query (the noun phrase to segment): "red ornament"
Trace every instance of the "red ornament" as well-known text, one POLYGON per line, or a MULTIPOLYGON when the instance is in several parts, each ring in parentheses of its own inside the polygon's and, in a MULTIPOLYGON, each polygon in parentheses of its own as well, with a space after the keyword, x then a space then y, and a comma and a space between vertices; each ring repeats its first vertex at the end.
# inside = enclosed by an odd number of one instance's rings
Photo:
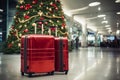
POLYGON ((44 20, 44 17, 40 17, 40 20, 44 20))
POLYGON ((20 9, 24 9, 24 6, 20 6, 20 9))
POLYGON ((37 0, 33 0, 32 3, 35 4, 39 1, 37 0))
POLYGON ((54 8, 57 10, 58 10, 58 7, 54 8))
POLYGON ((62 16, 63 21, 64 20, 64 16, 62 16))
POLYGON ((26 4, 25 6, 25 10, 27 10, 33 7, 29 4, 26 4))
POLYGON ((63 22, 62 27, 65 27, 67 25, 64 23, 63 22))
POLYGON ((38 22, 39 25, 43 24, 41 23, 43 22, 38 22))
POLYGON ((12 47, 12 43, 9 43, 8 46, 8 48, 11 48, 12 47))
POLYGON ((51 31, 55 31, 55 28, 51 28, 51 31))
POLYGON ((38 28, 42 28, 42 26, 40 25, 38 25, 38 28))
POLYGON ((24 16, 25 19, 29 19, 31 17, 27 15, 24 16))
POLYGON ((48 23, 49 22, 45 22, 46 26, 48 23))
POLYGON ((27 29, 25 29, 24 32, 26 33, 30 30, 27 29))

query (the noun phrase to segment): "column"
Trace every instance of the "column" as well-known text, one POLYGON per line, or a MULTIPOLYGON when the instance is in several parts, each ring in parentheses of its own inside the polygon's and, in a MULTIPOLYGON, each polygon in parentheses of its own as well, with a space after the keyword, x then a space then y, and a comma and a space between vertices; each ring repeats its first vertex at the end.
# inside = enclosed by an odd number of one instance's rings
POLYGON ((95 47, 99 46, 98 45, 98 31, 96 31, 94 35, 95 35, 95 47))
POLYGON ((87 21, 85 20, 83 24, 82 22, 82 36, 81 43, 81 47, 87 47, 88 46, 87 41, 88 43, 87 38, 87 21))

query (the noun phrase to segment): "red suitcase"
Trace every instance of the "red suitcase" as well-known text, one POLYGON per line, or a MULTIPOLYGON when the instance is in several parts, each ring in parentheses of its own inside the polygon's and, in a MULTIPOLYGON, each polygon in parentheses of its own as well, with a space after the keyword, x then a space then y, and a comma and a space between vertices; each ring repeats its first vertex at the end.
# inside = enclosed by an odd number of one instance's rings
POLYGON ((68 39, 66 38, 55 38, 55 71, 61 72, 65 72, 66 75, 68 72, 68 39))
POLYGON ((54 42, 54 38, 53 36, 45 35, 40 35, 34 34, 32 35, 26 35, 22 36, 21 41, 21 75, 24 75, 24 73, 28 74, 29 78, 30 76, 31 78, 32 74, 37 73, 48 73, 52 75, 53 74, 54 74, 55 67, 54 69, 55 63, 54 64, 55 60, 55 53, 54 42))

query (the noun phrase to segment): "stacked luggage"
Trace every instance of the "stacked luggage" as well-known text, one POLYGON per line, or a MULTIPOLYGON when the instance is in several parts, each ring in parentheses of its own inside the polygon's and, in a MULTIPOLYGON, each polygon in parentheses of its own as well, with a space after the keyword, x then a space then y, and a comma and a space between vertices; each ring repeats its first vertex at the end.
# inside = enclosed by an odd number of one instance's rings
POLYGON ((53 75, 55 71, 60 72, 65 72, 66 75, 68 72, 68 42, 67 38, 54 38, 53 36, 47 35, 29 34, 31 35, 26 35, 22 36, 21 41, 21 52, 20 50, 21 54, 21 75, 28 74, 29 78, 30 77, 34 74, 39 73, 47 73, 51 75, 53 75))

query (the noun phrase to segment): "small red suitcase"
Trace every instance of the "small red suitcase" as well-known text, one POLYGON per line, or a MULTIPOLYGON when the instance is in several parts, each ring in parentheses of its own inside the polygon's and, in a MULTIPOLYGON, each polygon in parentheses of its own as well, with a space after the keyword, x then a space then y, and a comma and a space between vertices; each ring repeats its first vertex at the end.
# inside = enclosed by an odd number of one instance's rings
POLYGON ((65 72, 66 75, 68 72, 68 39, 66 38, 55 38, 55 71, 61 72, 65 72))
POLYGON ((55 63, 54 64, 55 60, 55 54, 54 41, 54 37, 49 35, 42 35, 32 34, 34 35, 30 34, 32 35, 26 35, 22 36, 21 41, 21 75, 24 75, 24 73, 28 74, 29 78, 30 76, 31 78, 32 74, 37 73, 48 73, 52 75, 54 74, 55 67, 54 69, 55 63))

